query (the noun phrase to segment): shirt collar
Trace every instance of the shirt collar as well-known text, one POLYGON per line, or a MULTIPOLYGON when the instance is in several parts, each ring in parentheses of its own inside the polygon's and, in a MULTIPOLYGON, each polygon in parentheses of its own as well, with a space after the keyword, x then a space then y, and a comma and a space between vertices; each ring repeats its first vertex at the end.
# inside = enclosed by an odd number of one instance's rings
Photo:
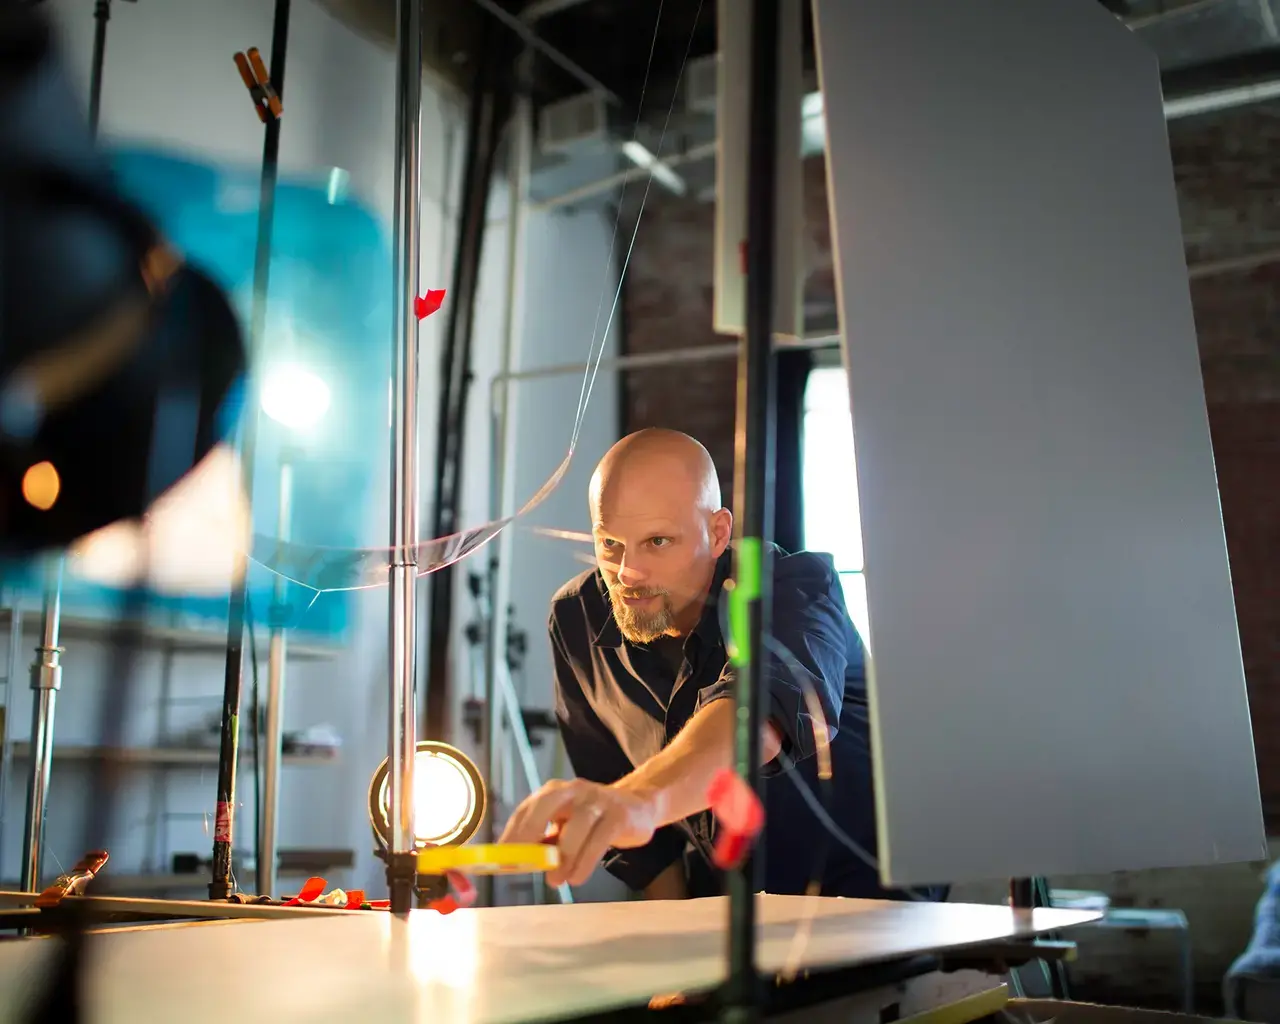
MULTIPOLYGON (((718 560, 702 615, 692 634, 703 638, 719 636, 720 626, 718 610, 720 593, 732 567, 732 551, 728 547, 718 560)), ((594 576, 606 610, 605 620, 593 641, 594 646, 601 647, 619 648, 626 644, 614 617, 607 587, 601 574, 598 570, 594 576)))

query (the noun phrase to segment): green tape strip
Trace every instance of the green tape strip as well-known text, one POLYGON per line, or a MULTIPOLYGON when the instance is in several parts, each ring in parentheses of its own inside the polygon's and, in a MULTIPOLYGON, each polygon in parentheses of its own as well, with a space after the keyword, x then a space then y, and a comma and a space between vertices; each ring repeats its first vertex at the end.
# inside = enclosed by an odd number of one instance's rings
POLYGON ((751 602, 759 598, 761 586, 762 544, 760 538, 743 538, 738 545, 736 561, 736 578, 733 588, 728 591, 728 614, 731 636, 725 639, 731 663, 737 667, 748 665, 752 660, 749 607, 751 602))

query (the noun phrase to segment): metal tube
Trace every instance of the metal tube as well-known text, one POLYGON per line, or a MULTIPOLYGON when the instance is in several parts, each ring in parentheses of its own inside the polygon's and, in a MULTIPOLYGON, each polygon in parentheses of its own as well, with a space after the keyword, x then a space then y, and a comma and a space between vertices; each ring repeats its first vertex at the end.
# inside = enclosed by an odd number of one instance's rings
MULTIPOLYGON (((421 0, 397 0, 397 86, 395 120, 396 135, 394 315, 392 401, 391 532, 392 554, 389 600, 389 676, 390 680, 389 753, 389 853, 394 857, 412 852, 414 845, 414 804, 417 546, 419 542, 418 386, 419 324, 414 307, 419 281, 420 257, 420 178, 422 50, 421 0)), ((389 870, 393 913, 408 914, 413 900, 413 877, 389 870)))
MULTIPOLYGON (((773 529, 775 370, 772 340, 774 323, 777 142, 779 127, 779 44, 780 14, 777 0, 753 0, 747 198, 746 317, 739 371, 735 481, 738 541, 735 557, 735 579, 739 586, 758 580, 754 593, 747 593, 748 635, 735 641, 747 654, 738 667, 736 701, 735 768, 742 781, 759 794, 760 731, 768 696, 762 644, 771 627, 771 544, 773 529)), ((763 851, 759 844, 739 867, 727 873, 730 902, 728 977, 724 995, 724 1017, 734 1023, 759 1020, 761 994, 755 958, 756 895, 763 877, 763 851)))
POLYGON ((12 745, 10 741, 14 683, 18 676, 21 657, 23 618, 19 594, 15 592, 8 596, 12 603, 10 609, 10 628, 5 681, 5 699, 3 709, 3 726, 0 730, 0 842, 2 842, 4 823, 8 820, 6 814, 8 786, 12 770, 12 745))
POLYGON ((1280 262, 1280 248, 1270 248, 1241 255, 1191 264, 1188 268, 1189 278, 1195 280, 1232 273, 1249 271, 1280 262))
POLYGON ((96 137, 98 133, 101 101, 101 84, 104 70, 107 30, 110 17, 110 0, 96 0, 94 9, 95 29, 89 91, 88 119, 90 132, 96 137))
MULTIPOLYGON (((59 644, 62 583, 65 561, 60 557, 54 571, 54 578, 45 594, 44 601, 41 646, 36 649, 41 658, 32 667, 33 708, 30 768, 24 842, 23 884, 29 892, 40 880, 43 853, 43 838, 52 754, 57 693, 61 681, 60 648, 59 644)), ((110 14, 110 0, 96 0, 94 13, 95 33, 89 85, 88 114, 90 132, 96 138, 99 126, 107 31, 110 14)), ((15 629, 20 620, 15 614, 15 629)))
MULTIPOLYGON (((648 177, 652 172, 651 168, 634 167, 585 184, 569 191, 532 204, 533 209, 541 211, 563 207, 620 187, 634 180, 648 177)), ((713 141, 692 147, 684 152, 658 160, 655 166, 669 169, 686 164, 714 158, 718 150, 718 143, 713 141)))
MULTIPOLYGON (((282 622, 285 587, 284 577, 277 576, 274 582, 272 621, 269 642, 268 683, 265 723, 265 753, 263 773, 262 804, 257 810, 261 820, 261 844, 257 852, 256 878, 258 894, 275 895, 278 881, 278 835, 283 726, 283 714, 287 659, 287 635, 282 622)), ((288 542, 291 534, 293 478, 293 467, 286 456, 280 465, 277 535, 282 544, 288 542)))
POLYGON ((25 892, 38 891, 41 880, 44 848, 44 830, 53 750, 56 698, 61 685, 60 647, 59 642, 62 579, 64 563, 60 557, 54 570, 54 577, 45 595, 42 623, 42 640, 36 651, 38 656, 31 668, 31 687, 33 691, 33 706, 30 751, 31 761, 24 833, 24 855, 21 884, 25 892))
MULTIPOLYGON (((515 365, 523 323, 522 290, 525 267, 525 236, 533 145, 532 102, 525 88, 524 74, 531 64, 527 50, 519 60, 519 91, 512 115, 508 165, 507 289, 500 374, 509 374, 515 365)), ((485 655, 485 706, 488 712, 485 776, 491 786, 498 777, 501 728, 501 704, 497 691, 497 672, 504 663, 507 632, 504 611, 509 601, 512 542, 510 531, 503 531, 490 547, 489 613, 485 655)), ((491 391, 490 428, 491 473, 489 500, 489 516, 493 521, 507 516, 514 499, 514 475, 511 471, 516 418, 510 389, 503 388, 500 401, 494 404, 491 391)), ((496 838, 496 800, 485 824, 485 835, 489 842, 496 838)), ((485 890, 492 904, 492 883, 485 890)))
POLYGON ((1280 77, 1236 85, 1190 95, 1165 98, 1164 109, 1166 120, 1172 120, 1266 102, 1280 98, 1280 77))
MULTIPOLYGON (((630 355, 599 360, 599 370, 629 370, 651 368, 675 364, 694 363, 739 357, 741 351, 739 343, 729 342, 668 351, 630 355)), ((494 375, 491 388, 495 396, 504 382, 558 377, 574 374, 583 374, 596 367, 597 363, 577 363, 573 364, 560 364, 520 371, 504 372, 494 375)), ((774 339, 774 351, 838 348, 840 340, 839 334, 821 334, 798 339, 778 337, 774 339)))
POLYGON ((525 21, 532 23, 554 14, 581 4, 587 0, 534 0, 522 8, 519 16, 525 21))
MULTIPOLYGON (((245 657, 244 640, 247 599, 248 553, 237 554, 236 575, 228 606, 228 623, 211 873, 209 899, 226 899, 232 894, 232 866, 240 712, 245 657)), ((280 120, 270 117, 265 128, 255 258, 253 294, 247 354, 251 371, 264 343, 269 285, 270 261, 279 158, 280 120)), ((250 371, 241 432, 239 452, 246 501, 251 504, 259 406, 257 375, 250 371)), ((275 0, 269 79, 283 101, 291 0, 275 0)))

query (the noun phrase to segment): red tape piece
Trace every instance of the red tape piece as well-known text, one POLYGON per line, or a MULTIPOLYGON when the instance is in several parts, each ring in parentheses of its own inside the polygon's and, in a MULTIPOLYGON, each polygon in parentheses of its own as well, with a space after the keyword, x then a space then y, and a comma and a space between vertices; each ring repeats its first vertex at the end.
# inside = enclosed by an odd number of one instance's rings
POLYGON ((284 904, 290 906, 313 902, 323 894, 326 883, 324 878, 312 876, 308 879, 295 897, 284 904))
POLYGON ((460 908, 472 906, 476 900, 476 890, 474 885, 468 877, 458 872, 450 871, 445 874, 451 890, 447 895, 431 903, 430 907, 442 915, 447 915, 460 908))
POLYGON ((741 864, 763 827, 765 815, 763 806, 757 795, 736 772, 729 769, 720 769, 706 790, 709 804, 717 820, 719 827, 713 851, 713 864, 722 870, 734 868, 741 864))
POLYGON ((422 320, 439 310, 443 303, 446 293, 446 289, 428 290, 424 296, 416 297, 414 301, 414 311, 417 319, 422 320))
POLYGON ((446 876, 453 890, 455 898, 460 906, 469 907, 475 905, 477 894, 475 886, 470 878, 458 872, 447 872, 446 876))

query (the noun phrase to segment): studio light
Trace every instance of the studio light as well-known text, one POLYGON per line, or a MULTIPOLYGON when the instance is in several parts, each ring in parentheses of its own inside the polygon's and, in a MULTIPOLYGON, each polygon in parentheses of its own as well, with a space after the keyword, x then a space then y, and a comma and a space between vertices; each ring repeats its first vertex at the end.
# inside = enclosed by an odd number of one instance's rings
POLYGON ((313 372, 298 364, 284 364, 271 368, 263 379, 260 398, 261 410, 271 419, 292 430, 305 431, 315 426, 330 408, 331 394, 328 384, 313 372))
MULTIPOLYGON (((450 745, 433 741, 421 741, 416 744, 414 771, 414 842, 416 848, 464 844, 475 834, 484 816, 487 796, 483 780, 477 767, 465 754, 450 745)), ((390 849, 391 824, 389 762, 385 758, 373 775, 369 792, 369 808, 372 827, 383 850, 390 849)))
POLYGON ((96 149, 90 128, 73 114, 80 102, 60 65, 48 21, 25 5, 0 4, 0 223, 0 509, 0 555, 18 557, 61 548, 112 523, 137 518, 196 467, 235 425, 245 353, 237 318, 222 288, 168 245, 145 213, 116 192, 108 159, 96 149))

